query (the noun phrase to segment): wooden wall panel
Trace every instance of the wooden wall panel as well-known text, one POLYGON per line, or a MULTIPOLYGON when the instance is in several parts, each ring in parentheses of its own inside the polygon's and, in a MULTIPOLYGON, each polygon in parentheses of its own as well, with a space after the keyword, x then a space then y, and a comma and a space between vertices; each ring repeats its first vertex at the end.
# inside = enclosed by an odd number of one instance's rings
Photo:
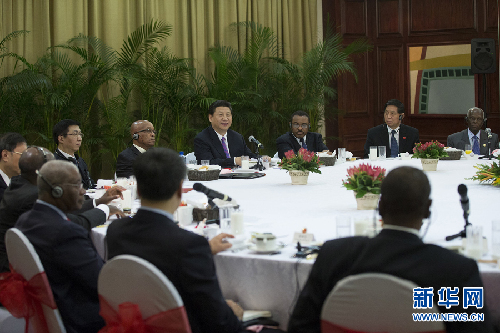
POLYGON ((377 2, 377 19, 378 27, 377 31, 379 37, 402 37, 402 33, 401 10, 401 0, 385 0, 377 2))
POLYGON ((477 11, 476 0, 409 0, 409 20, 410 34, 419 33, 449 33, 454 31, 471 32, 477 31, 477 19, 476 21, 477 11))
POLYGON ((375 111, 378 121, 375 123, 379 123, 383 121, 383 105, 390 99, 396 99, 404 101, 404 81, 400 78, 404 77, 405 63, 406 62, 403 58, 403 50, 401 46, 377 47, 377 56, 378 60, 377 65, 377 78, 374 84, 374 88, 378 90, 378 97, 376 101, 376 107, 375 111))
POLYGON ((485 8, 486 10, 485 16, 486 18, 484 21, 484 31, 495 33, 497 32, 498 17, 498 13, 497 0, 485 0, 486 2, 485 8))
POLYGON ((367 14, 366 1, 370 0, 348 0, 343 3, 341 14, 341 20, 346 23, 342 27, 342 32, 344 37, 355 36, 367 36, 367 14))

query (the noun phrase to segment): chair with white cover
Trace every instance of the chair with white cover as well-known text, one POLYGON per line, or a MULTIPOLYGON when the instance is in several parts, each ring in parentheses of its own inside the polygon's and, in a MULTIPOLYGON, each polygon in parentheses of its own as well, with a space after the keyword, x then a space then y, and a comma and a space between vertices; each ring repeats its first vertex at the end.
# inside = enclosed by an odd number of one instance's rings
MULTIPOLYGON (((33 246, 22 232, 16 228, 11 228, 6 232, 5 241, 8 258, 11 266, 11 273, 2 273, 2 283, 15 282, 10 286, 15 287, 16 283, 22 280, 28 282, 28 288, 22 290, 18 289, 10 290, 16 295, 24 294, 25 290, 31 296, 29 302, 33 306, 34 314, 29 319, 29 330, 36 333, 65 333, 66 331, 55 303, 51 289, 46 276, 41 262, 33 246)), ((21 302, 14 303, 11 296, 6 300, 2 299, 2 304, 12 313, 20 309, 21 302)), ((2 293, 7 291, 4 284, 2 287, 2 293)))
POLYGON ((391 275, 379 273, 366 273, 346 277, 338 282, 328 296, 323 306, 321 314, 321 332, 325 333, 360 332, 385 332, 389 333, 396 332, 400 333, 421 332, 445 332, 444 322, 419 322, 413 321, 412 313, 439 313, 435 303, 431 309, 413 309, 413 289, 418 287, 415 283, 391 275))
POLYGON ((112 328, 125 330, 139 324, 144 327, 153 326, 160 331, 179 333, 191 333, 190 327, 185 309, 182 300, 175 287, 159 269, 144 259, 131 255, 120 255, 107 262, 103 267, 98 277, 98 290, 101 309, 100 313, 107 323, 102 332, 108 332, 112 328))

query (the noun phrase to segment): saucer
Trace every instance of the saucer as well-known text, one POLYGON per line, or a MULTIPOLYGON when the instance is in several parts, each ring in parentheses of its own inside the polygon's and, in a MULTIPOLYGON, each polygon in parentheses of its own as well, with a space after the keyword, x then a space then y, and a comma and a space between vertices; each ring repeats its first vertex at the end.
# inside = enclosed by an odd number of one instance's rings
POLYGON ((248 248, 250 251, 255 252, 259 254, 269 254, 277 251, 280 250, 280 246, 276 246, 274 249, 270 250, 258 250, 256 246, 254 245, 250 245, 248 248))

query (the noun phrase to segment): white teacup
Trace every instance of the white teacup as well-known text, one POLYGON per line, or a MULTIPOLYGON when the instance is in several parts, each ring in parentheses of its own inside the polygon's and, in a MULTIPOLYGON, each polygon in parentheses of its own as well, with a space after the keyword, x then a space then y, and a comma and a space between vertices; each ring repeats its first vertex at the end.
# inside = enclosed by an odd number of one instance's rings
POLYGON ((270 233, 265 233, 263 234, 258 234, 255 239, 256 247, 257 251, 272 251, 276 249, 276 236, 270 233))

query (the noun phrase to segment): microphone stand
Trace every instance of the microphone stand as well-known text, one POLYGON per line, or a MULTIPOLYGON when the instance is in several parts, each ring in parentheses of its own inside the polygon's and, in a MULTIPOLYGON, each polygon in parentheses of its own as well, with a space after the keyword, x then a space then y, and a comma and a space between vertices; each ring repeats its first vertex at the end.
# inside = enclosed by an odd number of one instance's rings
POLYGON ((488 137, 487 142, 487 155, 482 156, 477 159, 484 159, 488 158, 490 161, 492 155, 490 151, 490 141, 492 137, 491 132, 486 132, 488 137))
POLYGON ((450 241, 454 239, 459 237, 462 238, 466 238, 466 227, 472 224, 468 221, 469 212, 464 210, 464 215, 463 213, 465 223, 464 225, 464 229, 456 234, 448 236, 445 237, 446 241, 450 241))
MULTIPOLYGON (((260 150, 259 146, 254 143, 255 149, 255 153, 257 156, 257 164, 251 168, 256 169, 260 171, 264 170, 263 162, 262 159, 262 155, 260 155, 259 148, 260 150)), ((263 149, 263 146, 262 147, 263 149)))

